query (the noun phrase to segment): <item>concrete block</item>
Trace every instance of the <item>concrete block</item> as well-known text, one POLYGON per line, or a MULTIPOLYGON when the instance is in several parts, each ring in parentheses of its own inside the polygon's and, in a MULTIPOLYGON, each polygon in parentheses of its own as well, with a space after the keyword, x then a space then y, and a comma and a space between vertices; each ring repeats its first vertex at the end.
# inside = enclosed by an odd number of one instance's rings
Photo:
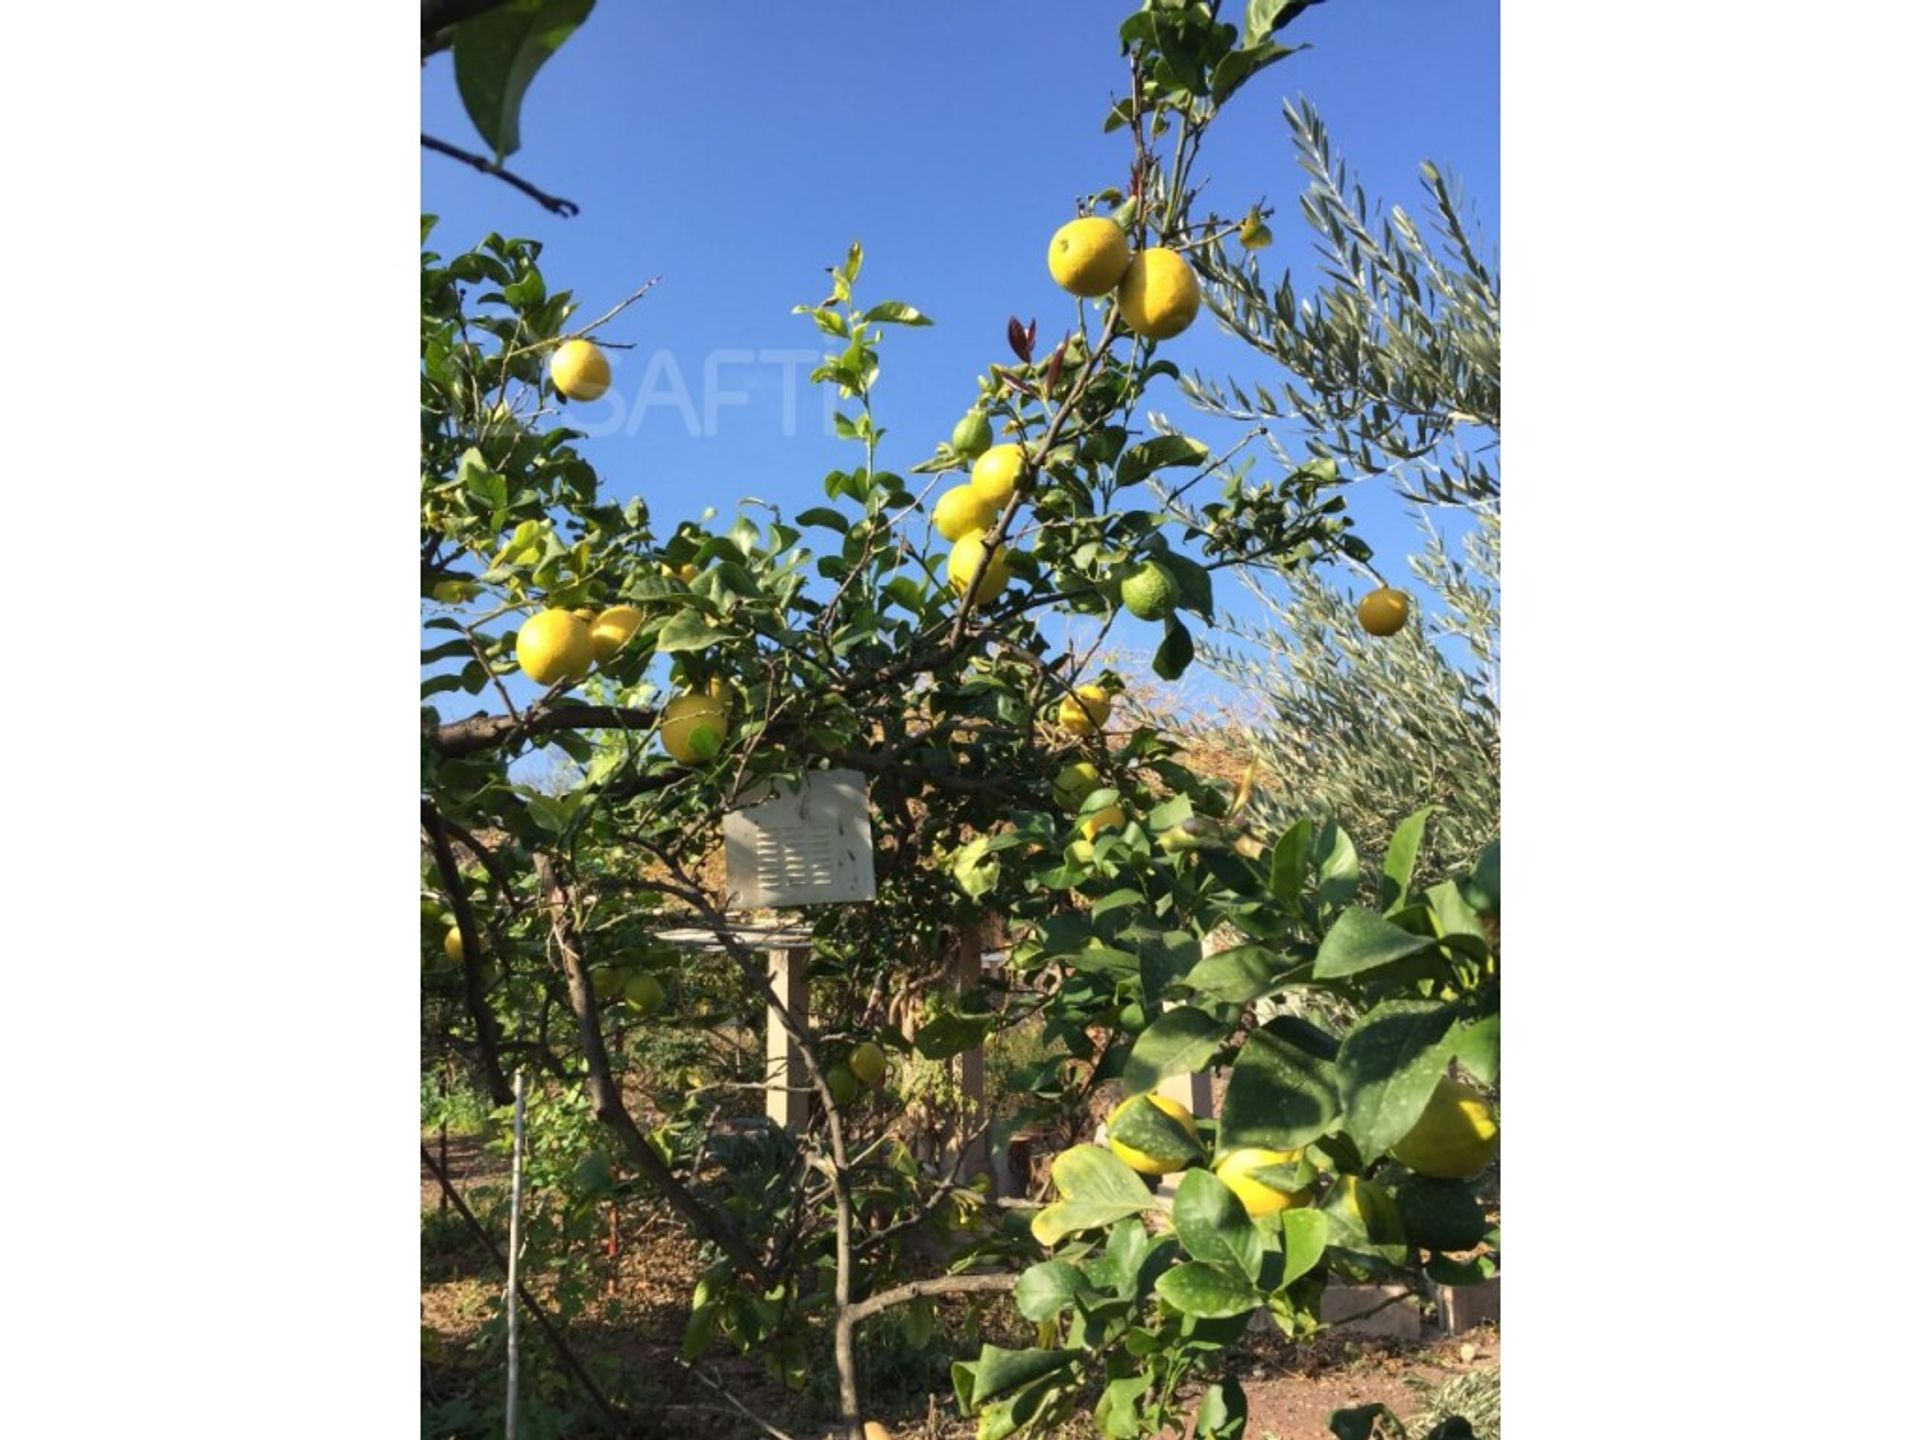
POLYGON ((1323 1293, 1320 1315, 1323 1326, 1339 1324, 1341 1333, 1374 1336, 1415 1341, 1421 1338, 1421 1318, 1416 1295, 1404 1285, 1363 1285, 1329 1284, 1323 1293), (1365 1314, 1365 1319, 1350 1319, 1365 1314))
POLYGON ((1498 1323, 1500 1318, 1500 1282, 1497 1276, 1479 1285, 1458 1287, 1434 1286, 1440 1327, 1447 1335, 1458 1335, 1488 1323, 1498 1323))

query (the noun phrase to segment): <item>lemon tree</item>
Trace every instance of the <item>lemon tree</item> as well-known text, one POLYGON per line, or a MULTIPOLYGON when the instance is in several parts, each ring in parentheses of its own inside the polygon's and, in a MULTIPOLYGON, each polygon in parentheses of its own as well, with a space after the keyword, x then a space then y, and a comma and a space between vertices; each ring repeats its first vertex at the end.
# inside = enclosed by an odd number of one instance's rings
MULTIPOLYGON (((1240 1436, 1246 1409, 1222 1356, 1258 1310, 1305 1334, 1329 1275, 1421 1271, 1459 1283, 1492 1270, 1486 1226, 1474 1232, 1475 1177, 1435 1173, 1422 1117, 1446 1078, 1487 1099, 1497 1081, 1497 861, 1414 893, 1419 822, 1404 827, 1372 873, 1335 825, 1256 831, 1243 802, 1189 770, 1173 740, 1119 711, 1123 690, 1062 639, 1064 618, 1139 615, 1162 627, 1153 668, 1177 678, 1214 615, 1213 575, 1255 562, 1297 571, 1362 548, 1329 464, 1271 465, 1245 439, 1219 452, 1148 413, 1181 380, 1180 337, 1201 315, 1190 256, 1242 222, 1194 216, 1194 164, 1211 118, 1254 75, 1290 53, 1275 37, 1305 4, 1253 3, 1237 27, 1205 5, 1153 1, 1120 26, 1127 74, 1107 123, 1133 142, 1119 184, 1075 197, 1033 230, 1034 304, 1050 327, 1012 325, 944 440, 903 448, 878 420, 880 365, 911 371, 910 332, 934 321, 908 302, 866 296, 857 244, 832 268, 829 300, 795 307, 828 350, 810 378, 832 394, 843 452, 812 504, 657 525, 644 496, 610 499, 568 411, 598 380, 594 352, 644 320, 643 291, 597 318, 548 281, 536 243, 494 235, 447 255, 422 234, 422 1015, 431 1037, 503 1103, 508 1063, 538 1066, 563 1216, 640 1197, 675 1217, 701 1249, 682 1354, 737 1350, 831 1413, 837 1436, 862 1434, 861 1327, 897 1310, 925 1334, 937 1296, 1005 1292, 1036 1329, 1031 1347, 986 1347, 954 1368, 954 1401, 988 1437, 1046 1431, 1091 1392, 1104 1434, 1145 1435, 1190 1410, 1196 1436, 1240 1436), (812 1015, 786 1013, 757 955, 724 929, 714 956, 687 956, 660 932, 724 919, 711 869, 722 815, 756 786, 832 765, 869 779, 878 899, 813 913, 812 1015), (1029 1018, 1044 1038, 999 1126, 1079 1122, 1098 1093, 1124 1091, 1107 1144, 1066 1149, 1039 1211, 987 1207, 975 1186, 919 1164, 902 1134, 933 1098, 894 1082, 908 1060, 941 1061, 1029 1018), (795 1046, 817 1116, 803 1133, 737 1126, 728 1100, 759 1081, 724 1037, 772 1006, 795 1046), (1001 979, 937 1003, 954 938, 993 912, 1015 937, 1001 979), (1197 1121, 1151 1098, 1164 1080, 1215 1065, 1231 1073, 1219 1121, 1197 1121)), ((1437 1145, 1454 1171, 1471 1158, 1450 1128, 1437 1145)))

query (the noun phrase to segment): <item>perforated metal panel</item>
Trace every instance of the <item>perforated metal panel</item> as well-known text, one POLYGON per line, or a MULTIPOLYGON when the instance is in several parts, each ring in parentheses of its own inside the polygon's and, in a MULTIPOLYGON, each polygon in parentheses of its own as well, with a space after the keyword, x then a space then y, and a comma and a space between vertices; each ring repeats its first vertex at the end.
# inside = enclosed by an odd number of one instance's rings
POLYGON ((722 819, 728 884, 735 905, 746 909, 871 901, 876 897, 866 777, 855 771, 809 771, 798 788, 766 791, 751 803, 722 819))

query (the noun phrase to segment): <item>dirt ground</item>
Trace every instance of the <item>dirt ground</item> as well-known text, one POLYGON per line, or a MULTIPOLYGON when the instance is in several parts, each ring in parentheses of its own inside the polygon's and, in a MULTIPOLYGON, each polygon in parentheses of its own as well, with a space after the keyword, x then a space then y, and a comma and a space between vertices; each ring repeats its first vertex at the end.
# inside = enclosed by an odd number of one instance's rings
MULTIPOLYGON (((634 1435, 706 1440, 748 1440, 766 1433, 740 1415, 734 1402, 772 1420, 796 1440, 809 1440, 822 1431, 757 1364, 731 1356, 701 1362, 708 1384, 677 1362, 696 1252, 676 1225, 660 1219, 622 1236, 617 1264, 603 1253, 596 1258, 599 1295, 568 1335, 582 1358, 612 1377, 607 1388, 625 1391, 634 1435)), ((1468 1335, 1415 1343, 1332 1333, 1299 1345, 1272 1334, 1253 1336, 1236 1356, 1235 1375, 1247 1393, 1251 1412, 1246 1440, 1326 1440, 1331 1411, 1380 1400, 1406 1418, 1423 1407, 1428 1389, 1454 1376, 1499 1364, 1498 1327, 1487 1326, 1468 1335)), ((422 1244, 422 1408, 436 1407, 473 1386, 465 1348, 491 1314, 501 1281, 485 1250, 461 1232, 457 1215, 440 1213, 440 1187, 423 1164, 420 1205, 436 1242, 422 1244)), ((889 1404, 876 1392, 876 1414, 903 1440, 971 1440, 975 1422, 957 1417, 945 1379, 922 1388, 909 1400, 889 1404)), ((503 1164, 474 1138, 448 1141, 448 1171, 468 1203, 506 1186, 503 1164)), ((591 1401, 581 1397, 578 1407, 585 1434, 602 1434, 591 1401)), ((489 1436, 496 1427, 474 1423, 431 1433, 489 1436)), ((1081 1440, 1096 1433, 1085 1419, 1060 1433, 1060 1440, 1081 1440)), ((545 1345, 531 1321, 523 1326, 523 1348, 545 1345)))

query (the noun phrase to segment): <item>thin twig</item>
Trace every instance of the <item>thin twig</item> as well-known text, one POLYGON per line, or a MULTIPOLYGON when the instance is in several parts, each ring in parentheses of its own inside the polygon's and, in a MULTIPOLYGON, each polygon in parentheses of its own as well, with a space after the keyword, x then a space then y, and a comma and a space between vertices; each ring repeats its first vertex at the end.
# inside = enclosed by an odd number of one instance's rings
POLYGON ((497 177, 530 197, 550 212, 569 219, 581 212, 577 202, 551 195, 486 158, 422 133, 420 142, 425 148, 461 161, 482 172, 497 177))

